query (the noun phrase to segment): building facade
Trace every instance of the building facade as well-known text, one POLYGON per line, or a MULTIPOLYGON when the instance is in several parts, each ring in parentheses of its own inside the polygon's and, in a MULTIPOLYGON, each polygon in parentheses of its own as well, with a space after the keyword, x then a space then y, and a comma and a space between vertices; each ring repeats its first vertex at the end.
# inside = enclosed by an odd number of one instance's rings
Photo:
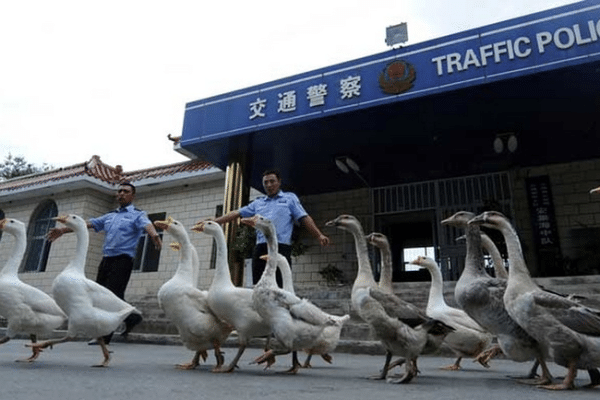
MULTIPOLYGON (((238 164, 246 190, 244 204, 260 194, 262 170, 280 168, 286 190, 295 191, 321 230, 331 238, 331 246, 322 248, 305 232, 299 231, 298 239, 306 251, 294 259, 293 272, 296 286, 326 285, 323 270, 334 269, 342 274, 335 283, 352 283, 357 269, 353 239, 349 234, 325 227, 325 222, 341 214, 354 214, 362 222, 365 232, 378 231, 387 235, 392 245, 395 281, 424 280, 427 275, 409 265, 413 251, 425 251, 439 261, 445 280, 457 280, 464 261, 464 244, 455 241, 461 232, 440 225, 440 220, 459 210, 498 210, 508 215, 518 231, 528 266, 535 277, 600 274, 600 198, 588 192, 600 184, 600 0, 589 0, 398 49, 187 104, 182 137, 174 148, 194 161, 130 172, 104 164, 96 155, 83 164, 0 182, 0 214, 28 223, 29 245, 21 279, 48 292, 54 279, 75 249, 75 238, 66 236, 50 246, 43 238, 56 214, 75 213, 87 219, 115 208, 114 191, 119 180, 129 179, 139 188, 135 204, 154 218, 172 217, 190 227, 199 220, 216 216, 229 201, 228 171, 238 164)), ((154 296, 162 284, 173 275, 178 256, 165 245, 158 255, 142 243, 126 296, 154 296)), ((200 255, 200 288, 207 289, 212 279, 213 240, 196 233, 190 236, 200 255)), ((93 279, 101 256, 102 236, 92 232, 85 273, 93 279)), ((12 238, 0 236, 0 263, 6 262, 12 238)), ((371 258, 377 276, 378 259, 375 251, 371 258)), ((501 237, 494 237, 502 250, 501 237)))
MULTIPOLYGON (((477 211, 500 205, 510 212, 522 242, 527 262, 534 276, 600 275, 600 261, 595 253, 600 246, 600 196, 589 194, 590 189, 600 185, 600 159, 514 170, 508 175, 509 199, 474 198, 466 186, 484 181, 490 176, 466 176, 458 180, 427 181, 370 189, 357 189, 324 194, 302 196, 301 201, 320 227, 331 239, 331 245, 323 248, 301 229, 297 238, 305 246, 305 252, 294 259, 293 271, 295 284, 301 288, 328 284, 321 270, 330 266, 339 269, 343 275, 337 283, 350 284, 356 275, 357 265, 353 237, 349 234, 323 225, 340 214, 355 214, 363 224, 365 233, 387 230, 395 255, 395 281, 422 280, 419 271, 407 271, 403 249, 434 247, 434 256, 444 266, 447 280, 456 280, 450 271, 451 263, 457 263, 460 271, 465 244, 453 243, 456 232, 439 224, 439 220, 462 208, 477 211), (557 249, 553 247, 551 268, 536 238, 540 225, 530 198, 531 178, 538 178, 549 184, 557 249), (423 187, 433 187, 453 184, 457 188, 452 205, 428 202, 417 192, 424 193, 423 187), (403 199, 397 194, 392 205, 375 205, 381 193, 393 192, 413 192, 403 199), (432 228, 425 233, 415 234, 424 224, 432 228), (398 234, 403 228, 408 234, 398 234)), ((74 235, 66 235, 53 244, 46 242, 44 236, 53 223, 49 218, 66 213, 77 214, 86 219, 109 212, 116 207, 114 192, 121 179, 131 180, 138 187, 135 206, 146 211, 153 220, 170 216, 189 227, 199 220, 213 217, 218 214, 223 202, 224 172, 204 162, 194 161, 127 173, 107 165, 95 156, 86 163, 25 177, 0 182, 0 212, 6 217, 21 220, 28 225, 28 251, 21 267, 20 279, 50 293, 52 281, 74 254, 76 243, 74 235)), ((151 246, 145 247, 143 238, 126 296, 132 298, 156 295, 160 286, 174 275, 179 255, 168 247, 171 237, 162 232, 164 245, 159 254, 151 254, 151 246)), ((198 251, 200 262, 199 288, 207 289, 212 281, 214 264, 212 237, 190 232, 192 242, 198 251)), ((86 275, 94 280, 101 257, 103 234, 90 231, 90 243, 86 264, 86 275)), ((0 237, 0 265, 4 264, 9 256, 13 238, 5 234, 0 237)), ((377 270, 377 256, 371 258, 377 270)))

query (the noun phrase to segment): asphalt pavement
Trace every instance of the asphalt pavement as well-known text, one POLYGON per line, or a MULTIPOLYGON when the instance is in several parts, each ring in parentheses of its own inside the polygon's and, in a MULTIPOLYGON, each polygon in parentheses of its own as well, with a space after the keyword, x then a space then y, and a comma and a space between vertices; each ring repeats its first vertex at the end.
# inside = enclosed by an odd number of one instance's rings
MULTIPOLYGON (((246 350, 235 372, 226 374, 210 372, 215 362, 213 354, 209 354, 209 359, 194 370, 177 370, 174 364, 190 362, 194 353, 179 345, 161 345, 118 342, 111 344, 112 358, 109 366, 105 368, 91 367, 103 359, 98 346, 90 346, 85 342, 73 342, 56 345, 53 349, 46 349, 34 363, 14 362, 31 355, 25 340, 13 340, 0 347, 0 375, 1 379, 0 400, 68 400, 125 399, 129 400, 190 399, 276 399, 280 400, 325 399, 367 399, 402 398, 414 400, 427 399, 481 399, 488 400, 503 399, 598 399, 600 388, 553 392, 519 383, 508 377, 526 374, 531 364, 498 359, 491 361, 491 368, 486 369, 470 360, 463 360, 463 369, 458 371, 443 371, 439 367, 451 364, 454 360, 446 357, 421 357, 418 362, 420 374, 408 384, 393 384, 366 378, 378 373, 385 357, 379 355, 333 353, 333 365, 327 364, 317 356, 312 359, 313 368, 300 370, 295 376, 283 373, 291 364, 291 355, 280 356, 270 370, 249 363, 263 351, 254 347, 246 350)), ((580 372, 576 381, 578 387, 590 382, 586 372, 580 372)), ((557 377, 564 376, 564 368, 551 364, 551 371, 557 377)), ((228 363, 236 352, 236 348, 225 348, 225 358, 228 363)), ((305 355, 299 355, 302 362, 305 355)))

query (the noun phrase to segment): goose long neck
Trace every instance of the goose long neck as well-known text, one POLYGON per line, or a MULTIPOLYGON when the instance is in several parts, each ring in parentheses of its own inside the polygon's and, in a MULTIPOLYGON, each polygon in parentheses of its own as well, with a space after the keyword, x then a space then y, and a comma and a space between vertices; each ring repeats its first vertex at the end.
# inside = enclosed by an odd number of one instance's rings
POLYGON ((255 288, 277 287, 276 278, 275 274, 278 264, 279 264, 276 257, 269 257, 269 258, 265 265, 265 269, 264 269, 260 279, 257 283, 255 288))
POLYGON ((375 287, 376 283, 373 278, 372 269, 368 256, 368 250, 367 245, 362 228, 358 225, 352 227, 351 232, 354 238, 358 262, 358 271, 354 285, 355 288, 360 287, 375 287))
POLYGON ((14 236, 16 244, 12 247, 12 251, 4 267, 0 272, 0 275, 12 275, 17 276, 19 267, 22 259, 23 259, 26 249, 26 237, 25 233, 18 231, 14 236))
POLYGON ((215 240, 216 244, 216 264, 215 273, 214 277, 213 282, 217 282, 222 285, 225 282, 229 282, 232 286, 233 284, 231 281, 231 276, 227 259, 227 247, 225 238, 224 234, 221 230, 217 230, 213 236, 215 240))
POLYGON ((462 276, 487 275, 484 268, 485 263, 482 248, 481 233, 480 226, 473 224, 467 225, 465 233, 466 237, 466 251, 465 266, 462 276))
POLYGON ((445 303, 443 295, 443 281, 442 276, 440 270, 438 266, 434 264, 427 264, 426 268, 427 268, 430 273, 432 279, 428 302, 428 308, 436 304, 441 304, 445 303))
POLYGON ((284 256, 281 256, 281 260, 278 264, 279 269, 281 272, 282 277, 283 289, 295 295, 293 284, 293 279, 291 269, 287 261, 284 256))
POLYGON ((265 231, 264 233, 266 240, 267 245, 267 249, 269 256, 274 257, 278 254, 278 243, 277 238, 275 234, 272 230, 268 229, 266 233, 265 231))
POLYGON ((520 242, 517 234, 511 224, 503 220, 499 227, 505 239, 510 266, 509 275, 509 285, 511 281, 522 283, 528 282, 536 286, 532 278, 525 262, 520 242))
POLYGON ((392 259, 391 252, 389 246, 384 244, 380 249, 381 259, 381 265, 382 265, 380 278, 379 283, 379 287, 389 293, 393 292, 392 279, 393 272, 392 259))
POLYGON ((196 250, 192 246, 190 241, 190 247, 192 255, 192 283, 194 287, 198 287, 198 283, 200 271, 200 264, 198 254, 196 250))
POLYGON ((197 278, 195 271, 196 269, 194 264, 193 249, 191 243, 188 238, 181 238, 180 242, 181 244, 181 249, 180 253, 179 262, 175 275, 179 277, 193 281, 194 286, 196 285, 195 278, 197 278))
POLYGON ((508 274, 504 266, 504 261, 500 252, 495 244, 489 236, 484 233, 481 233, 481 240, 482 246, 485 250, 492 258, 496 278, 508 279, 508 274))
POLYGON ((85 270, 85 264, 89 243, 89 234, 86 227, 82 228, 78 227, 73 229, 75 233, 76 237, 76 248, 75 253, 73 258, 69 264, 66 269, 72 268, 83 274, 84 274, 85 270))

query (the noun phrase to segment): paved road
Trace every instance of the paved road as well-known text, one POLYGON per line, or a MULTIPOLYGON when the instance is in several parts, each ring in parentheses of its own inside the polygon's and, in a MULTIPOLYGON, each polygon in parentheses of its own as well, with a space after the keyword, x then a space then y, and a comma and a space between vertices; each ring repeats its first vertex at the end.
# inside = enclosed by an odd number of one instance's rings
MULTIPOLYGON (((46 350, 35 363, 19 363, 14 360, 29 356, 29 350, 24 347, 25 340, 14 340, 0 346, 0 400, 82 400, 125 399, 129 400, 188 399, 276 399, 280 400, 323 399, 380 399, 400 397, 413 400, 426 399, 444 400, 449 399, 554 399, 574 398, 579 399, 598 399, 600 388, 561 392, 550 392, 514 382, 507 375, 523 374, 529 369, 529 364, 519 364, 504 360, 492 360, 492 369, 486 370, 466 359, 463 371, 452 372, 442 371, 438 367, 450 364, 453 360, 449 358, 423 357, 419 360, 420 375, 407 385, 396 385, 364 378, 377 372, 383 361, 383 356, 361 355, 335 353, 333 365, 328 365, 318 358, 313 360, 314 368, 300 371, 297 375, 291 376, 280 373, 290 365, 290 356, 281 356, 271 370, 264 371, 260 366, 247 364, 262 351, 248 348, 241 361, 241 368, 232 374, 215 374, 210 372, 214 359, 192 371, 175 370, 174 364, 190 361, 193 353, 180 346, 170 346, 124 343, 112 343, 113 358, 108 368, 93 368, 89 366, 101 361, 102 357, 98 346, 88 346, 85 342, 65 343, 46 350)), ((580 386, 588 382, 587 373, 580 373, 576 383, 580 386)), ((564 374, 564 369, 551 365, 552 372, 557 376, 564 374)), ((226 348, 226 359, 230 360, 236 349, 226 348)))

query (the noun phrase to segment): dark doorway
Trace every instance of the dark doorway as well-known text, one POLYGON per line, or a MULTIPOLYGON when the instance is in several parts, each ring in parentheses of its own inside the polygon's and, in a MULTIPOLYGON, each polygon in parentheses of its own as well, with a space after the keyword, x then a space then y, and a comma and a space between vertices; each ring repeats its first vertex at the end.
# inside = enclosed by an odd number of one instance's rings
MULTIPOLYGON (((437 245, 435 241, 436 235, 435 214, 434 210, 426 210, 424 211, 410 212, 377 217, 376 225, 380 231, 388 237, 392 253, 393 271, 393 282, 426 281, 430 280, 429 273, 408 264, 419 255, 425 255, 437 260, 435 252, 437 245)), ((380 270, 379 264, 376 268, 377 274, 380 270)))

